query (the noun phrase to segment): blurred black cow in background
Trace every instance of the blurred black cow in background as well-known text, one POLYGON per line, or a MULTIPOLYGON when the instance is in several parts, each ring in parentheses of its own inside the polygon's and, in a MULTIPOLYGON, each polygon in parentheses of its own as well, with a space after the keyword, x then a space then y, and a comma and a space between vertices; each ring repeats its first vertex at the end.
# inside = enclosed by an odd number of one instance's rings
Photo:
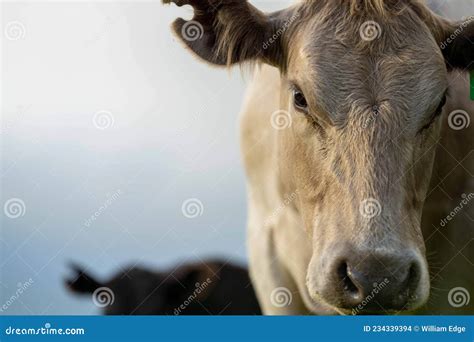
POLYGON ((91 295, 95 304, 103 309, 104 314, 111 315, 260 315, 261 311, 249 278, 248 272, 245 268, 219 260, 211 260, 198 263, 187 263, 170 270, 162 272, 153 271, 145 268, 134 266, 120 272, 109 280, 104 282, 98 281, 77 265, 72 265, 75 275, 71 278, 66 280, 67 287, 74 293, 86 295, 91 295))

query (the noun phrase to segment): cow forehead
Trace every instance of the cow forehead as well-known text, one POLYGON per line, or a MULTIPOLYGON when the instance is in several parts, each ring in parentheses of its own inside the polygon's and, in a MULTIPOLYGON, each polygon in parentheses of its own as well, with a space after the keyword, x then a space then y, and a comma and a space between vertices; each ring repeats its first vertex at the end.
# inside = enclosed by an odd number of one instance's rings
POLYGON ((396 49, 379 47, 381 49, 359 49, 354 46, 350 47, 335 41, 322 44, 318 47, 313 44, 303 45, 290 63, 289 72, 289 77, 297 81, 309 100, 330 115, 335 123, 342 122, 355 105, 364 108, 371 108, 376 106, 412 117, 422 116, 441 100, 447 85, 447 76, 445 63, 440 50, 435 44, 428 40, 421 41, 416 45, 408 45, 396 49))

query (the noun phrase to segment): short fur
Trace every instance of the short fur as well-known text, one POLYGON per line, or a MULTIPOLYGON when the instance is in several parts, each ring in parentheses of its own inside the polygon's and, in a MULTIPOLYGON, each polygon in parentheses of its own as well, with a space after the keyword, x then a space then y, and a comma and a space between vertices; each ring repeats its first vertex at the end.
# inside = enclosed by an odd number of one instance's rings
MULTIPOLYGON (((249 192, 248 238, 251 274, 264 314, 350 313, 354 303, 346 298, 348 273, 360 274, 374 283, 388 278, 389 284, 378 298, 383 305, 373 300, 361 313, 392 313, 409 310, 432 313, 469 313, 474 303, 458 308, 448 305, 447 293, 450 288, 461 286, 474 293, 474 249, 469 245, 474 239, 472 224, 460 217, 448 224, 449 228, 440 234, 439 220, 462 199, 460 194, 474 192, 472 180, 472 125, 461 131, 452 130, 447 123, 449 111, 460 109, 473 113, 472 103, 466 103, 467 95, 458 89, 467 89, 466 71, 474 59, 474 21, 456 32, 461 23, 452 23, 433 14, 420 0, 327 0, 299 2, 285 10, 265 16, 242 0, 227 0, 207 13, 204 36, 213 39, 187 45, 196 54, 211 64, 225 65, 257 61, 272 65, 256 71, 242 111, 242 149, 247 173, 249 192), (368 218, 361 214, 361 204, 368 199, 376 199, 381 206, 380 214, 368 218), (272 292, 284 286, 292 295, 292 301, 286 306, 273 305, 272 292), (437 251, 442 267, 431 282, 426 254, 437 251), (294 91, 304 94, 308 105, 305 113, 295 108, 294 91), (272 128, 273 116, 283 114, 289 124, 281 129, 272 128), (431 283, 443 293, 425 306, 429 296, 431 283), (363 28, 369 22, 376 28, 374 37, 367 37, 363 28), (463 276, 453 270, 452 258, 458 257, 463 276), (456 172, 456 179, 462 186, 446 182, 452 172, 456 172), (238 30, 241 14, 247 18, 246 27, 238 30), (269 49, 265 42, 274 37, 269 49), (438 283, 441 272, 444 280, 438 283)), ((179 35, 183 22, 178 20, 175 32, 179 35)), ((202 11, 193 1, 173 1, 189 4, 202 11)), ((466 209, 466 216, 474 217, 472 210, 466 209)))

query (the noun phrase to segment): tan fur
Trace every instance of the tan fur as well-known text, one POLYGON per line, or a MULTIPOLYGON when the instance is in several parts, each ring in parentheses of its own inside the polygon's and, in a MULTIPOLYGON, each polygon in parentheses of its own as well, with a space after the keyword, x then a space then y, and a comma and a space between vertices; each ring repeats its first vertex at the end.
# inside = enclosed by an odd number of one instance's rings
MULTIPOLYGON (((311 0, 301 1, 283 11, 265 15, 243 0, 163 0, 181 5, 190 3, 196 10, 194 19, 204 25, 203 39, 183 42, 197 56, 213 65, 228 65, 261 62, 267 64, 256 71, 242 111, 242 148, 248 181, 248 237, 251 276, 264 312, 268 314, 347 313, 336 292, 331 291, 341 280, 334 267, 340 255, 354 265, 364 264, 365 257, 379 258, 407 256, 416 268, 416 287, 403 289, 406 303, 402 310, 417 310, 421 313, 438 313, 451 314, 472 312, 474 302, 458 308, 448 304, 449 289, 462 286, 474 296, 474 237, 472 204, 442 227, 440 221, 462 201, 461 193, 474 193, 473 124, 463 130, 454 130, 447 125, 449 112, 462 108, 473 115, 473 103, 466 101, 468 85, 465 72, 453 72, 452 68, 464 68, 474 58, 469 40, 462 36, 444 48, 439 47, 454 31, 455 25, 433 14, 421 0, 311 0), (361 215, 361 205, 369 198, 381 204, 380 214, 371 217, 361 215), (293 98, 295 88, 304 94, 309 106, 305 112, 296 109, 293 98), (283 288, 291 293, 288 305, 275 305, 274 291, 283 288), (290 122, 279 130, 277 115, 290 122), (441 107, 446 92, 448 100, 441 115, 435 115, 441 107)), ((383 265, 380 269, 363 272, 380 275, 389 273, 398 285, 397 273, 406 280, 406 273, 383 265)), ((179 18, 173 25, 179 35, 185 22, 179 18)), ((472 38, 474 31, 472 25, 464 32, 472 38)), ((395 313, 388 311, 379 304, 381 313, 395 313)))
MULTIPOLYGON (((310 309, 313 313, 324 314, 334 312, 335 308, 330 307, 319 301, 311 299, 306 286, 306 275, 314 249, 304 228, 303 219, 294 207, 296 203, 287 206, 274 217, 275 208, 280 208, 285 197, 292 190, 277 185, 281 183, 281 176, 278 171, 279 167, 277 142, 281 133, 270 126, 271 114, 280 108, 279 99, 279 70, 265 66, 256 75, 249 89, 242 113, 242 149, 247 170, 249 194, 248 240, 251 262, 251 274, 264 310, 267 314, 280 314, 303 313, 310 309), (292 290, 295 304, 281 308, 275 307, 270 300, 272 290, 285 285, 292 290), (263 224, 267 217, 272 217, 271 227, 263 224)), ((454 131, 447 126, 447 114, 456 108, 474 113, 474 105, 467 100, 467 77, 454 74, 450 77, 453 89, 443 114, 442 138, 437 149, 437 161, 434 167, 434 173, 423 212, 423 234, 427 244, 432 280, 431 297, 426 306, 416 312, 427 314, 466 314, 472 312, 472 305, 455 309, 447 303, 448 290, 458 286, 466 287, 472 295, 474 281, 472 260, 474 260, 473 245, 473 226, 474 210, 472 205, 463 213, 458 215, 454 221, 444 228, 440 226, 440 220, 459 204, 461 193, 474 193, 474 187, 471 174, 474 174, 474 158, 472 158, 473 136, 472 126, 464 131, 454 131), (458 160, 464 160, 462 166, 458 166, 451 154, 458 160)), ((345 210, 338 205, 333 208, 336 215, 345 210)), ((348 237, 343 233, 334 232, 336 238, 348 237)), ((419 177, 426 177, 427 171, 422 169, 419 177)))
MULTIPOLYGON (((411 246, 423 259, 425 254, 424 238, 428 240, 428 256, 434 253, 444 277, 435 274, 433 296, 420 312, 452 314, 470 312, 472 305, 455 309, 446 302, 449 289, 462 285, 473 293, 472 245, 468 244, 473 237, 472 222, 457 218, 466 225, 449 225, 450 243, 434 230, 441 217, 458 204, 461 192, 473 192, 471 177, 459 167, 457 179, 463 186, 452 192, 450 201, 434 179, 429 189, 430 174, 436 151, 438 157, 435 171, 442 169, 440 179, 456 165, 444 166, 449 154, 455 153, 461 161, 472 151, 472 129, 461 132, 451 130, 446 126, 448 110, 463 108, 473 113, 472 103, 460 103, 459 94, 454 89, 461 84, 467 89, 465 77, 452 73, 451 94, 443 117, 427 131, 418 136, 416 131, 435 109, 447 86, 443 60, 434 39, 430 39, 430 27, 418 15, 419 7, 406 8, 395 16, 378 18, 384 32, 376 44, 360 42, 358 28, 363 21, 371 17, 366 14, 357 20, 351 17, 352 5, 344 13, 335 1, 304 6, 302 11, 318 9, 294 26, 291 36, 288 71, 281 75, 276 69, 265 67, 256 74, 243 110, 242 129, 242 146, 249 182, 249 216, 248 233, 252 276, 265 313, 274 314, 343 312, 325 303, 313 286, 324 281, 325 275, 313 273, 321 259, 340 239, 348 239, 357 245, 387 251, 411 246), (318 121, 329 131, 325 145, 309 120, 291 108, 287 80, 297 80, 319 116, 318 121), (382 203, 383 214, 364 225, 358 213, 359 204, 366 197, 376 197, 382 203), (294 302, 288 307, 275 307, 270 300, 271 291, 282 285, 292 290, 294 302), (271 128, 271 114, 280 109, 288 110, 292 119, 292 127, 280 131, 271 128), (361 129, 363 121, 369 117, 372 105, 380 106, 380 114, 367 128, 361 129), (335 16, 339 16, 342 43, 332 40, 335 16), (274 215, 275 208, 281 207, 285 197, 296 192, 299 198, 274 215), (450 260, 456 248, 463 248, 463 254, 454 257, 462 266, 462 277, 454 269, 457 265, 450 260), (409 25, 416 27, 410 35, 405 34, 409 25), (454 139, 462 139, 462 150, 456 150, 459 146, 454 139), (425 214, 421 228, 421 218, 423 207, 425 214), (440 196, 444 205, 441 211, 440 196), (269 225, 267 217, 273 217, 269 225)), ((419 300, 417 307, 428 297, 429 278, 425 272, 419 300)), ((375 1, 372 8, 379 11, 381 1, 375 1)), ((473 167, 472 160, 463 166, 473 167)), ((471 210, 464 214, 474 217, 471 210)))

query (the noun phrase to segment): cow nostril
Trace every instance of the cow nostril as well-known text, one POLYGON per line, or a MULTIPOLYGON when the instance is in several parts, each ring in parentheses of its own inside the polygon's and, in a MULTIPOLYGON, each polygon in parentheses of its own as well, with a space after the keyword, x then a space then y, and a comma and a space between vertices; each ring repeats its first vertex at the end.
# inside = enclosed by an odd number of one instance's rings
POLYGON ((416 288, 417 288, 420 281, 420 267, 418 263, 414 262, 410 266, 407 278, 407 284, 406 288, 407 288, 409 294, 415 292, 416 288))
POLYGON ((350 276, 347 262, 342 262, 338 268, 338 274, 339 278, 342 283, 344 292, 349 295, 353 298, 357 298, 360 294, 360 291, 356 284, 353 281, 350 276))

